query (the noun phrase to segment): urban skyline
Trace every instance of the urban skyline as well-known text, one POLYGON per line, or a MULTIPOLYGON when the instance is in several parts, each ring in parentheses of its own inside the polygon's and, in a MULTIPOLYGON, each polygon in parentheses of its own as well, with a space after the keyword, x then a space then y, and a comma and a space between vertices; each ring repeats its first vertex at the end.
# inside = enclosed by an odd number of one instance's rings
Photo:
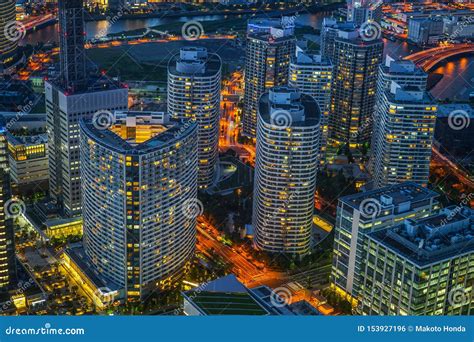
POLYGON ((474 212, 473 145, 474 87, 462 77, 450 77, 446 92, 458 82, 466 84, 462 100, 452 95, 443 98, 435 90, 448 79, 449 68, 465 63, 467 71, 474 52, 474 4, 437 4, 360 1, 313 3, 244 1, 179 5, 153 2, 60 0, 36 3, 28 1, 24 6, 0 7, 0 19, 8 22, 0 40, 3 67, 0 145, 1 200, 4 210, 0 212, 0 303, 3 315, 85 314, 146 315, 472 315, 474 311, 474 212), (462 23, 461 31, 453 29, 453 23, 462 23), (442 21, 435 13, 447 13, 442 21))

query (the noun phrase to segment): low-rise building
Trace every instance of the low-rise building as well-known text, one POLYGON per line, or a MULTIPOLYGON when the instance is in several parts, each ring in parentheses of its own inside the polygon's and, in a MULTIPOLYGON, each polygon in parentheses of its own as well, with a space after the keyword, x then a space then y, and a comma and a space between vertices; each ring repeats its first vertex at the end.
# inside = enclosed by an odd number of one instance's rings
POLYGON ((82 217, 75 217, 71 218, 60 218, 48 220, 44 223, 44 232, 48 238, 59 238, 78 237, 82 236, 83 232, 83 224, 82 217))
POLYGON ((76 284, 85 295, 92 299, 93 303, 98 310, 103 310, 116 301, 124 300, 124 293, 123 289, 99 274, 85 254, 83 247, 81 243, 77 243, 69 246, 61 255, 62 264, 61 265, 65 271, 69 280, 76 284))
POLYGON ((435 135, 435 140, 444 150, 448 151, 449 155, 461 165, 467 167, 474 162, 474 157, 471 152, 474 150, 474 108, 469 104, 454 103, 456 104, 439 104, 436 120, 435 135))
POLYGON ((47 152, 48 140, 46 134, 31 136, 15 136, 8 133, 8 142, 10 173, 14 192, 24 193, 29 191, 42 190, 47 190, 47 185, 49 177, 49 170, 47 152))
POLYGON ((408 40, 420 45, 430 45, 435 44, 442 38, 444 29, 444 24, 442 20, 438 18, 421 18, 417 19, 410 19, 408 23, 408 40))
POLYGON ((201 285, 191 290, 182 293, 184 300, 183 310, 185 315, 192 316, 225 315, 294 315, 282 298, 277 298, 278 294, 274 292, 269 288, 265 286, 250 289, 245 286, 232 274, 201 285))

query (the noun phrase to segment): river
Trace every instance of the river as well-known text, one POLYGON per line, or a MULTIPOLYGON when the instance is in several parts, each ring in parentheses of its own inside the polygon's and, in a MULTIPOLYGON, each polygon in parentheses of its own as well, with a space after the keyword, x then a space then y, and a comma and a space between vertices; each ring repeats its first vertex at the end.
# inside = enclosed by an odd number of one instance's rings
MULTIPOLYGON (((443 63, 432 72, 443 74, 444 76, 441 80, 431 91, 434 96, 439 99, 450 98, 455 98, 465 100, 469 97, 469 93, 474 90, 474 57, 470 56, 459 58, 443 63)), ((208 15, 210 16, 137 19, 130 19, 118 20, 110 26, 106 20, 87 22, 86 27, 87 37, 90 38, 111 33, 115 33, 171 23, 176 21, 185 22, 192 20, 201 21, 201 22, 226 19, 229 16, 221 15, 208 15)), ((34 44, 41 42, 46 42, 57 41, 58 37, 57 25, 51 25, 28 35, 25 39, 26 43, 34 44)), ((406 43, 394 42, 385 39, 385 53, 395 57, 403 57, 415 51, 417 48, 406 43)), ((320 29, 323 19, 329 13, 318 13, 316 14, 305 14, 296 17, 295 24, 310 26, 320 29)))

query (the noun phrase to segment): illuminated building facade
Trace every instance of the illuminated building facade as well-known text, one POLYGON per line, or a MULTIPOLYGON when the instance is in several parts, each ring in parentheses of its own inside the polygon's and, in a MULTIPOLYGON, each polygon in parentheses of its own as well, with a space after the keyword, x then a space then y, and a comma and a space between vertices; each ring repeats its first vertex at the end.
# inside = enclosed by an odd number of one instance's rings
POLYGON ((97 129, 91 121, 81 120, 81 174, 83 183, 84 252, 99 274, 125 290, 125 298, 134 299, 142 298, 155 289, 168 286, 173 277, 179 275, 194 254, 196 234, 195 230, 196 218, 185 210, 184 205, 196 201, 198 168, 197 159, 197 123, 182 123, 176 119, 169 119, 167 114, 153 112, 117 112, 114 125, 104 130, 97 129))
POLYGON ((474 311, 474 300, 472 296, 474 283, 474 269, 472 265, 474 258, 474 213, 470 208, 453 206, 444 209, 438 214, 422 219, 409 219, 386 230, 368 234, 367 253, 367 261, 361 277, 361 299, 357 308, 358 314, 371 315, 472 315, 474 311))
POLYGON ((243 135, 252 138, 256 138, 257 120, 257 114, 260 97, 272 87, 284 86, 288 84, 290 58, 295 54, 295 46, 294 27, 290 24, 285 24, 279 20, 251 20, 248 25, 247 36, 245 71, 245 77, 244 81, 245 85, 243 117, 242 116, 243 130, 243 135))
POLYGON ((411 61, 401 60, 395 60, 387 55, 385 63, 380 65, 377 82, 376 104, 373 116, 373 130, 371 146, 371 158, 369 162, 369 170, 373 175, 374 171, 375 157, 374 159, 373 151, 377 150, 377 141, 379 134, 380 120, 378 116, 378 108, 383 105, 383 96, 386 91, 390 91, 392 82, 396 82, 400 86, 411 86, 418 87, 422 89, 427 89, 427 84, 428 74, 418 67, 411 61))
POLYGON ((312 96, 318 104, 321 110, 321 149, 320 162, 324 163, 328 128, 328 120, 330 107, 332 74, 333 67, 329 59, 318 55, 305 53, 298 46, 296 50, 296 55, 292 57, 290 65, 290 72, 289 85, 300 90, 301 92, 312 96))
POLYGON ((98 79, 90 77, 87 72, 84 48, 84 39, 83 4, 81 0, 59 0, 60 54, 61 77, 57 80, 45 82, 45 91, 47 122, 49 170, 49 188, 51 197, 58 203, 63 215, 70 217, 81 215, 81 190, 79 144, 79 120, 84 117, 90 117, 99 111, 105 111, 124 110, 128 108, 128 89, 107 79, 98 79))
POLYGON ((338 35, 340 30, 349 32, 355 30, 356 28, 355 24, 350 22, 341 22, 332 17, 325 17, 323 21, 321 29, 321 42, 320 47, 321 55, 328 58, 332 59, 334 56, 334 40, 338 35))
POLYGON ((14 136, 9 133, 8 138, 9 161, 11 180, 15 188, 12 190, 21 192, 29 188, 36 187, 45 189, 41 186, 48 182, 49 172, 47 150, 47 134, 32 136, 14 136))
POLYGON ((81 217, 75 217, 73 218, 69 218, 51 219, 44 222, 44 232, 48 238, 54 238, 63 239, 65 238, 83 236, 83 222, 81 217))
POLYGON ((372 123, 372 118, 375 102, 378 67, 382 60, 383 43, 381 39, 366 41, 361 38, 358 31, 345 31, 339 30, 338 35, 334 40, 334 53, 330 58, 334 67, 331 103, 331 114, 329 120, 329 139, 337 145, 348 144, 352 147, 358 146, 370 142, 372 123))
POLYGON ((347 21, 352 22, 359 26, 363 24, 369 22, 376 22, 380 24, 382 17, 382 0, 347 0, 347 21))
POLYGON ((356 301, 360 299, 360 277, 365 267, 366 253, 364 248, 367 241, 366 234, 382 230, 393 226, 408 218, 421 218, 429 216, 435 213, 439 210, 438 194, 413 183, 404 183, 388 187, 347 196, 340 198, 338 203, 336 220, 331 281, 331 286, 347 297, 356 301))
POLYGON ((15 251, 14 234, 13 219, 6 215, 12 210, 5 206, 11 198, 10 180, 10 176, 8 160, 7 132, 3 118, 0 123, 0 202, 1 206, 0 215, 0 292, 7 291, 16 281, 16 268, 15 251))
POLYGON ((4 71, 19 61, 18 44, 23 34, 21 31, 21 27, 16 21, 16 1, 1 0, 0 5, 0 72, 4 71))
POLYGON ((303 256, 309 254, 311 250, 311 233, 313 222, 314 194, 316 185, 316 175, 319 162, 319 147, 321 131, 320 125, 321 113, 317 102, 309 95, 303 94, 294 88, 286 87, 277 87, 262 96, 260 101, 257 134, 256 161, 254 186, 253 225, 255 230, 254 243, 256 247, 271 253, 284 253, 292 255, 303 256))
POLYGON ((372 154, 374 166, 374 182, 376 187, 382 187, 406 181, 412 181, 424 186, 428 183, 432 144, 434 136, 437 108, 433 97, 423 89, 413 86, 405 86, 401 87, 393 81, 390 91, 386 90, 383 94, 377 110, 377 133, 372 154))
POLYGON ((169 64, 168 71, 168 113, 173 117, 184 120, 195 120, 198 125, 198 150, 199 172, 198 183, 200 189, 206 189, 212 185, 217 174, 220 107, 221 85, 221 71, 222 63, 220 57, 215 54, 209 54, 205 48, 188 47, 181 49, 180 53, 172 58, 169 64))

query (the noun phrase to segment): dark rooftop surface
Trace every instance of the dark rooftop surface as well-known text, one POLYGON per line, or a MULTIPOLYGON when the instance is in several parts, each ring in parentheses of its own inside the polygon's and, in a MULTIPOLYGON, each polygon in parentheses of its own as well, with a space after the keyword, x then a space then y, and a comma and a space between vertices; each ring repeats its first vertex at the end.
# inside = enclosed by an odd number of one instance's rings
MULTIPOLYGON (((179 72, 176 67, 176 63, 179 61, 186 62, 186 60, 180 60, 180 52, 171 58, 168 65, 168 70, 171 74, 179 76, 198 77, 207 77, 215 75, 221 70, 222 61, 219 55, 212 53, 208 53, 206 58, 201 61, 205 61, 205 67, 204 65, 205 70, 203 73, 199 72, 189 73, 183 72, 179 72)), ((189 63, 194 62, 190 60, 189 63)))
POLYGON ((392 205, 396 206, 396 205, 407 202, 415 202, 427 200, 433 198, 437 198, 439 194, 412 182, 406 182, 404 183, 398 184, 374 190, 359 193, 352 195, 341 197, 339 200, 345 204, 351 206, 355 209, 359 209, 361 204, 364 200, 373 199, 380 201, 382 195, 392 197, 392 205))
POLYGON ((469 209, 457 210, 455 207, 450 209, 445 209, 440 213, 423 219, 415 220, 407 220, 402 224, 392 228, 367 234, 371 239, 409 260, 420 267, 464 254, 474 252, 474 221, 472 218, 473 212, 469 209))
POLYGON ((119 286, 112 282, 102 278, 99 275, 92 264, 91 264, 86 255, 82 244, 78 243, 68 247, 65 251, 69 256, 76 264, 96 286, 98 288, 107 288, 111 290, 120 290, 119 286))
POLYGON ((243 284, 238 281, 234 274, 229 275, 204 284, 194 289, 184 292, 185 297, 207 315, 267 315, 270 313, 250 295, 250 290, 246 288, 243 284))
MULTIPOLYGON (((304 120, 300 121, 293 120, 291 123, 291 127, 309 127, 318 125, 320 121, 321 116, 321 112, 319 106, 313 97, 309 95, 301 93, 301 97, 300 102, 295 103, 304 107, 304 112, 305 116, 304 120)), ((294 104, 276 104, 269 102, 270 94, 267 92, 260 97, 259 106, 259 113, 262 118, 266 123, 271 124, 272 122, 271 114, 272 114, 270 109, 272 105, 276 109, 275 113, 279 111, 290 111, 293 105, 294 104)))
POLYGON ((191 133, 197 125, 194 121, 194 123, 184 124, 181 120, 170 118, 167 122, 161 125, 167 129, 148 140, 138 144, 132 144, 115 133, 108 129, 99 129, 93 124, 91 120, 81 120, 80 125, 87 136, 102 145, 105 145, 106 147, 119 153, 130 154, 145 154, 150 152, 173 144, 179 137, 183 137, 191 133))

